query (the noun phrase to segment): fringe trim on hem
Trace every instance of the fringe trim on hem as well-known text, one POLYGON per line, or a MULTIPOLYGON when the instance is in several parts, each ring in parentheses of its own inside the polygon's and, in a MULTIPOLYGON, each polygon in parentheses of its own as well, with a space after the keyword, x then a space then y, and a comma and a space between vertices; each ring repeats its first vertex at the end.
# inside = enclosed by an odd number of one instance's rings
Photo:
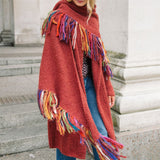
POLYGON ((96 140, 98 141, 94 141, 91 134, 91 131, 84 127, 84 125, 78 122, 75 117, 72 116, 67 112, 58 104, 58 100, 56 94, 50 91, 46 90, 42 90, 38 89, 37 96, 38 103, 40 111, 44 118, 48 119, 49 120, 55 120, 56 122, 57 129, 61 135, 64 135, 67 130, 69 134, 70 133, 78 133, 80 136, 80 143, 84 145, 85 144, 88 150, 93 155, 91 147, 89 144, 89 142, 95 147, 100 158, 100 160, 120 160, 120 157, 126 158, 126 156, 120 155, 119 156, 118 151, 119 147, 121 150, 123 147, 123 145, 108 137, 106 137, 100 134, 99 137, 100 138, 96 140))
POLYGON ((71 39, 72 43, 72 48, 75 49, 77 34, 77 28, 79 28, 80 32, 82 46, 82 50, 88 57, 92 59, 94 58, 96 62, 97 60, 98 62, 99 56, 102 56, 102 64, 103 72, 106 73, 106 79, 113 77, 112 71, 109 65, 107 64, 110 63, 110 62, 107 56, 107 52, 105 49, 104 44, 101 38, 92 33, 88 32, 84 27, 71 17, 70 17, 66 14, 58 10, 52 10, 44 21, 43 25, 42 26, 42 36, 50 33, 51 29, 51 27, 53 23, 57 25, 57 34, 56 36, 60 38, 58 39, 65 41, 67 44, 70 39, 71 39))

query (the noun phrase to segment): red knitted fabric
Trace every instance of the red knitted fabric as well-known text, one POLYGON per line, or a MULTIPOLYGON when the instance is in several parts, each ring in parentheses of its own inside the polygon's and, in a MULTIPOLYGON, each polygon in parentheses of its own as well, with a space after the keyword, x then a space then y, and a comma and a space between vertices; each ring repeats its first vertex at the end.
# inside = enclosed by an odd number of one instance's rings
POLYGON ((118 154, 118 148, 123 148, 123 145, 117 142, 116 141, 110 109, 108 95, 112 96, 115 95, 110 79, 111 71, 106 60, 106 52, 104 49, 103 43, 100 38, 98 16, 96 12, 96 5, 88 25, 86 23, 88 15, 86 6, 82 7, 77 7, 73 2, 69 3, 65 0, 61 0, 55 5, 54 9, 50 13, 43 25, 42 34, 45 34, 45 41, 41 63, 40 67, 38 91, 37 95, 39 107, 42 115, 48 119, 48 132, 49 148, 59 148, 63 154, 81 159, 85 159, 86 153, 86 145, 90 152, 90 148, 87 143, 92 143, 96 148, 101 160, 102 159, 116 159, 120 159, 121 155, 118 154), (83 53, 86 53, 91 59, 93 82, 95 87, 97 102, 97 106, 105 126, 108 132, 109 138, 104 137, 99 133, 93 120, 87 102, 83 77, 82 75, 83 53), (107 143, 110 142, 112 146, 107 143))

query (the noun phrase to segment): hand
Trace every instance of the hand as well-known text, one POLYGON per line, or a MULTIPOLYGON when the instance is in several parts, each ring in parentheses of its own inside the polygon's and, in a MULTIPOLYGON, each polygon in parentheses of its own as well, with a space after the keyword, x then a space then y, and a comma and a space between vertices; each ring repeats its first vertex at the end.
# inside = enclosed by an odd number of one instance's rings
POLYGON ((111 109, 115 103, 115 96, 108 96, 109 100, 109 103, 111 109))

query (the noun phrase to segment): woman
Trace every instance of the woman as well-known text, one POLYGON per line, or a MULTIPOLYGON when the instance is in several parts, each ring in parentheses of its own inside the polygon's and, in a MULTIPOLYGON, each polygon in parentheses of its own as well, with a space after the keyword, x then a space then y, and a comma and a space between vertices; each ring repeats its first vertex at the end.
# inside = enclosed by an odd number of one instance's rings
POLYGON ((86 153, 86 147, 91 154, 93 149, 95 160, 102 159, 119 159, 126 156, 118 155, 118 149, 124 146, 116 141, 110 109, 114 104, 115 98, 115 94, 110 79, 112 77, 112 73, 108 63, 109 61, 106 56, 106 51, 100 36, 99 27, 98 16, 96 12, 96 6, 94 0, 60 0, 54 7, 44 22, 42 28, 42 35, 45 35, 45 41, 41 63, 39 77, 39 83, 37 97, 40 110, 43 116, 48 119, 48 130, 49 148, 57 148, 56 152, 57 160, 75 160, 76 158, 85 159, 86 153))

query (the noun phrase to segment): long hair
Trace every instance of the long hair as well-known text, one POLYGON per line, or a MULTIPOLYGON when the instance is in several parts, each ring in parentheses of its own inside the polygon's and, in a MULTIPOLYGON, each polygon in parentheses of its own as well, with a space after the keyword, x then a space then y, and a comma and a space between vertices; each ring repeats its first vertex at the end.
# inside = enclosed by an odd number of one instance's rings
MULTIPOLYGON (((92 14, 93 8, 94 10, 95 0, 87 0, 87 9, 89 13, 88 19, 87 20, 87 24, 92 14)), ((74 1, 72 0, 66 0, 69 2, 74 1)))

